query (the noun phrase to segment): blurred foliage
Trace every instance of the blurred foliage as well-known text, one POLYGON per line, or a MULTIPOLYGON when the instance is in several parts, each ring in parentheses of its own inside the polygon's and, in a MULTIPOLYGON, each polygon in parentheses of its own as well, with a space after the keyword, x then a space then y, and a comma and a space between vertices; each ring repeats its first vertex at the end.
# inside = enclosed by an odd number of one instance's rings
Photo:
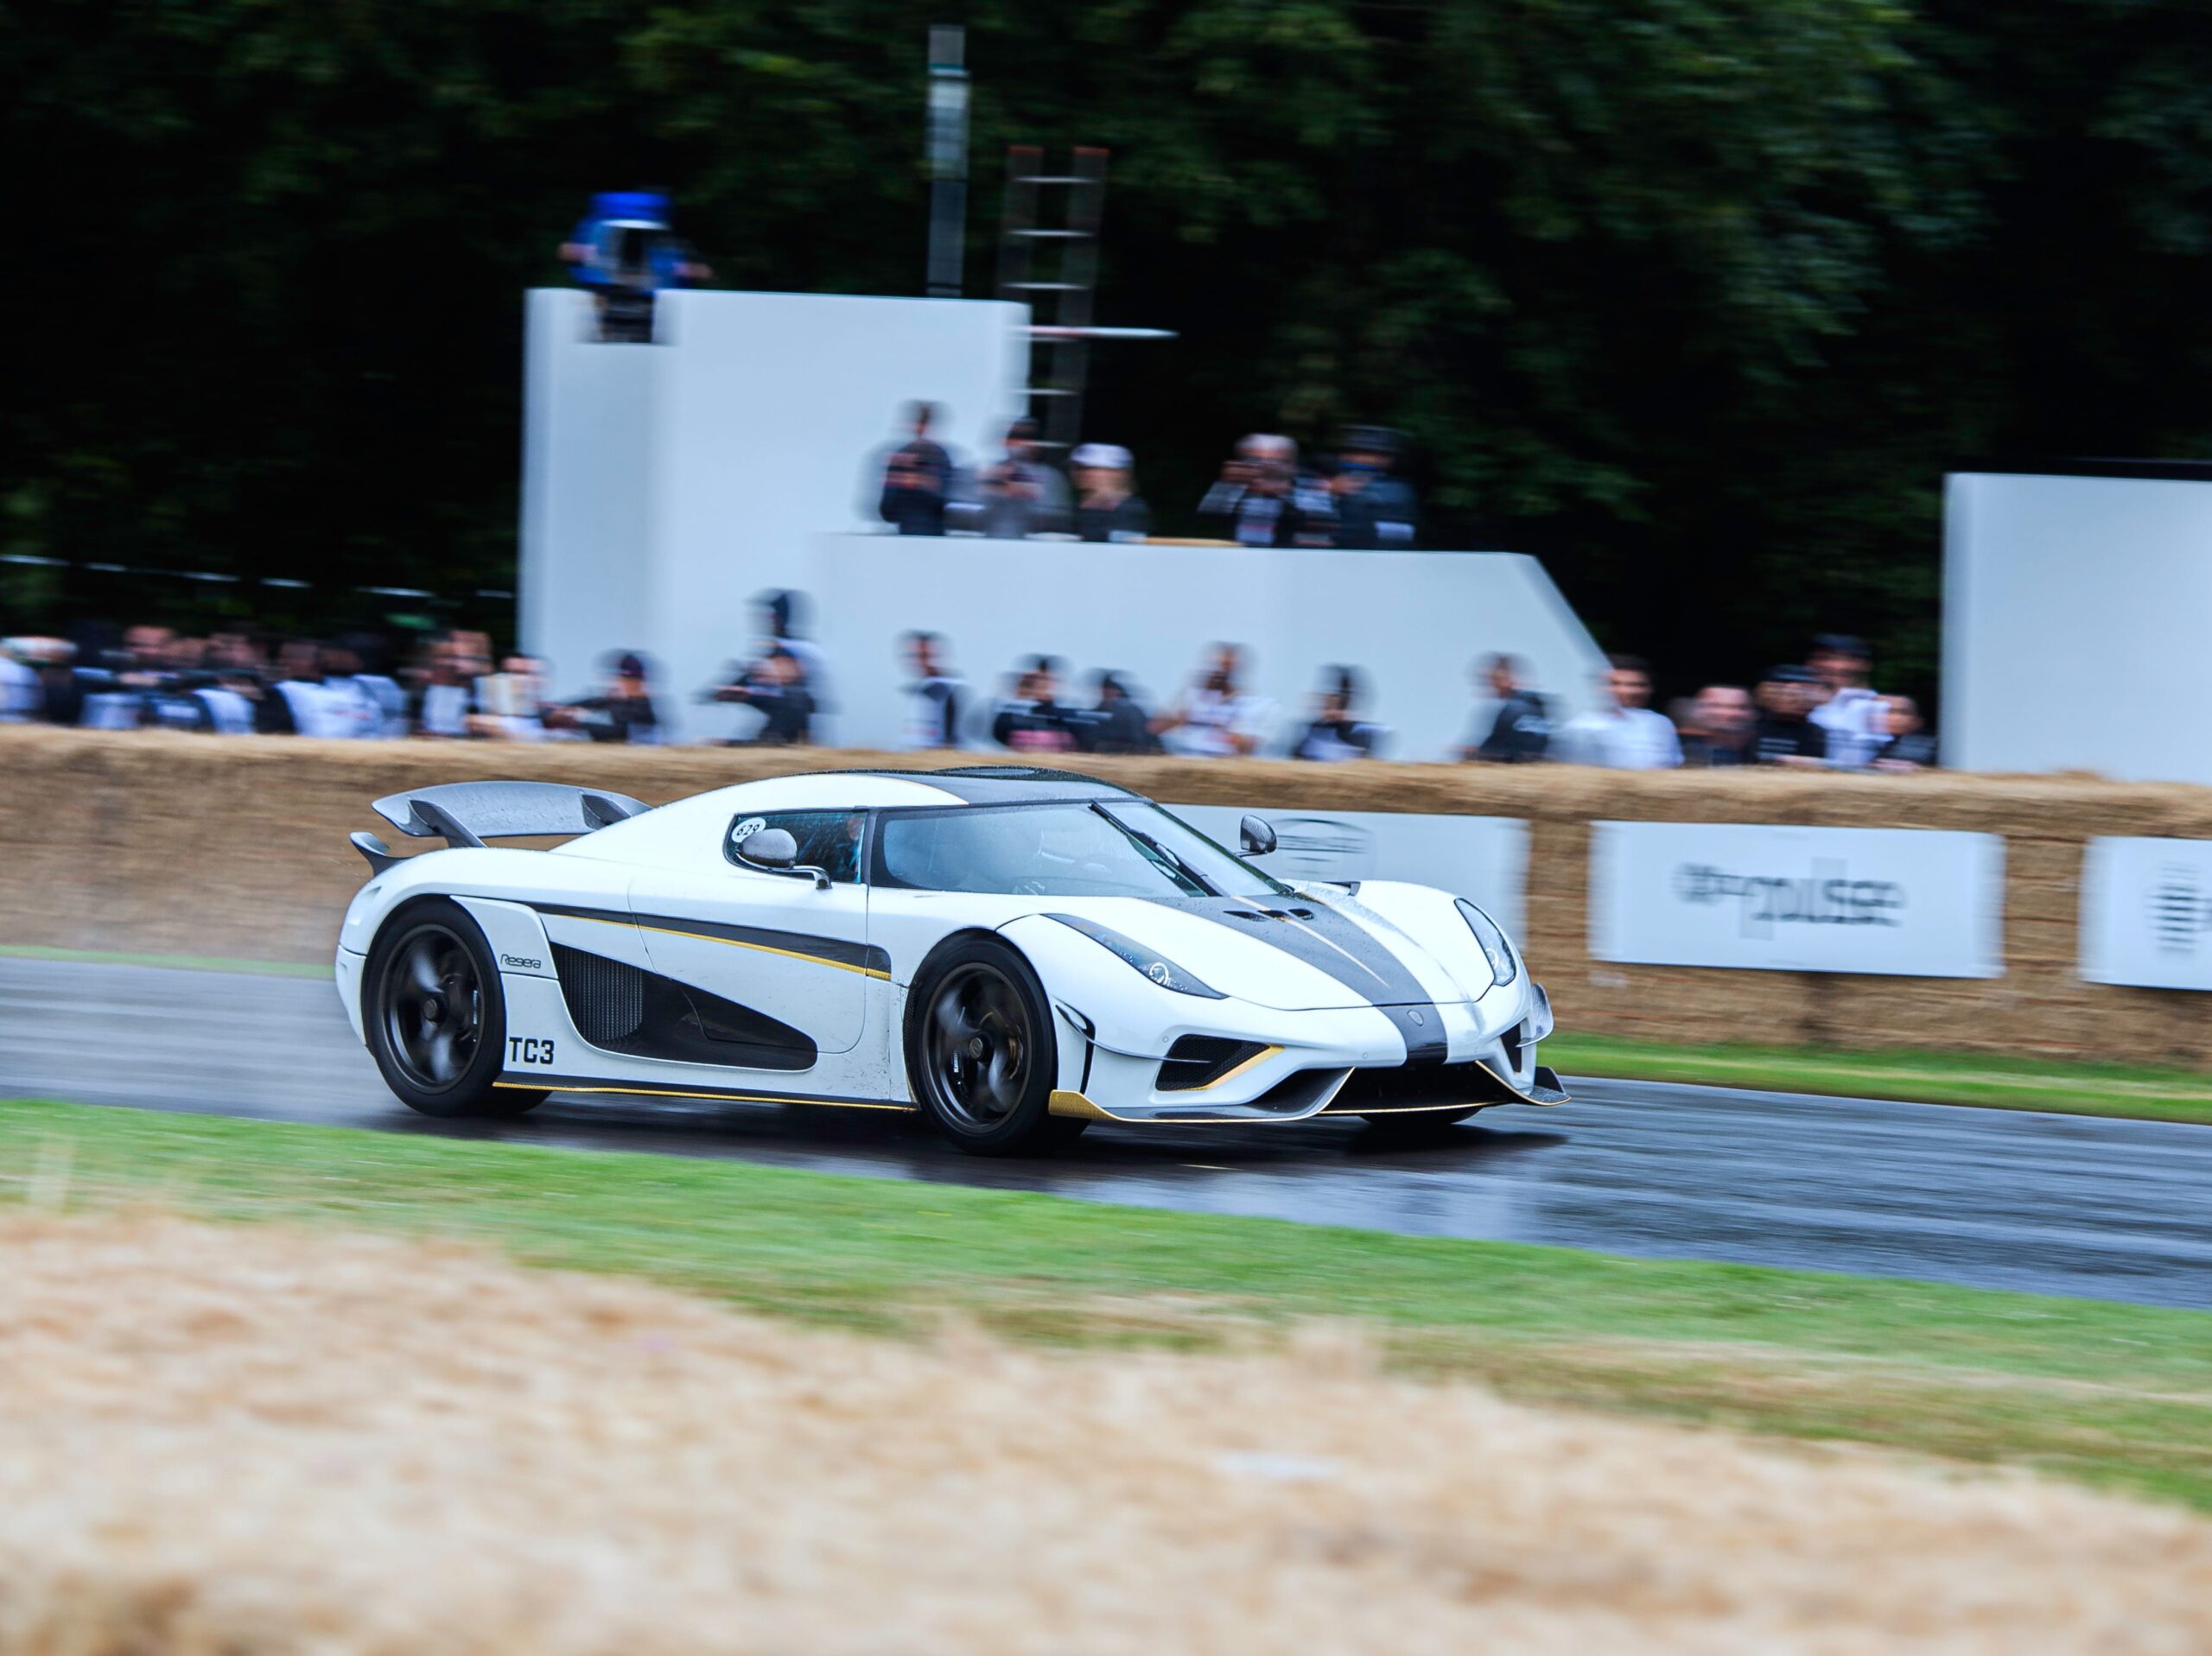
MULTIPOLYGON (((2199 453, 2211 423, 2194 390, 2212 341, 2201 291, 2212 237, 2212 36, 2175 0, 1109 0, 1076 9, 973 0, 966 11, 976 98, 969 291, 988 292, 1004 146, 1103 143, 1113 149, 1101 320, 1179 329, 1179 343, 1096 352, 1090 435, 1131 444, 1161 527, 1178 530, 1230 441, 1257 428, 1325 443, 1344 421, 1384 421, 1408 433, 1433 513, 1428 543, 1521 547, 1543 555, 1606 642, 1658 657, 1671 689, 1797 653, 1815 625, 1872 632, 1893 680, 1933 672, 1942 470, 1969 456, 2199 453)), ((592 189, 663 181, 725 285, 913 293, 921 282, 925 198, 919 159, 925 29, 958 12, 880 0, 637 2, 633 0, 118 0, 106 6, 0 0, 0 85, 9 130, 10 392, 0 414, 0 549, 173 567, 440 587, 510 584, 518 435, 521 289, 560 278, 552 251, 592 189)))

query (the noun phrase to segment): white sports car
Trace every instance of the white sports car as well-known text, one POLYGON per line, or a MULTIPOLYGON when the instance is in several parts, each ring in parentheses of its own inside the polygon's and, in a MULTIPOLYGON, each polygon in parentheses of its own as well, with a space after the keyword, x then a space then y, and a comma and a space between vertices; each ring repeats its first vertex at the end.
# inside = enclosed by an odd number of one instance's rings
MULTIPOLYGON (((374 871, 344 917, 336 977, 350 1018, 399 1099, 433 1116, 518 1114, 558 1090, 924 1111, 962 1148, 987 1154, 1048 1148, 1096 1122, 1292 1122, 1325 1114, 1448 1121, 1497 1103, 1564 1103, 1556 1076, 1535 1059, 1554 1022, 1548 999, 1498 925, 1465 898, 1407 883, 1286 885, 1135 793, 1069 772, 988 766, 925 772, 845 771, 761 779, 651 809, 629 797, 549 784, 492 781, 432 787, 376 801, 375 810, 408 835, 443 837, 448 847, 401 860, 367 833, 352 836, 374 871), (573 835, 550 851, 487 847, 490 839, 573 835)), ((1241 833, 1247 858, 1271 852, 1274 831, 1247 816, 1241 833)))

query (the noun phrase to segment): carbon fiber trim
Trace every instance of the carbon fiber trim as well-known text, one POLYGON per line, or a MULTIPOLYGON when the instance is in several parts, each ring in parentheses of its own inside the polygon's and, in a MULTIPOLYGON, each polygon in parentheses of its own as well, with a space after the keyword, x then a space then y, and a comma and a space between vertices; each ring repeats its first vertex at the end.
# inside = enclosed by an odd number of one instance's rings
POLYGON ((824 1107, 872 1109, 911 1114, 918 1107, 909 1101, 832 1095, 819 1095, 747 1088, 722 1088, 695 1085, 610 1081, 599 1078, 547 1075, 526 1070, 504 1071, 496 1087, 565 1093, 666 1097, 728 1101, 798 1104, 824 1107))
POLYGON ((531 904, 537 912, 607 923, 633 925, 644 930, 732 944, 888 979, 891 962, 887 952, 880 948, 821 936, 664 916, 631 913, 550 904, 531 904))

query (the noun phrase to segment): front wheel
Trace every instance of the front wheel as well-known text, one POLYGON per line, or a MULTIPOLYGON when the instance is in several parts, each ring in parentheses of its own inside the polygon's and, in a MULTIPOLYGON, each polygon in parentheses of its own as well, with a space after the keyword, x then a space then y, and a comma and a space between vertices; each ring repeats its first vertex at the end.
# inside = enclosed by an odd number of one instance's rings
POLYGON ((1057 1047, 1044 993, 1026 961, 1011 947, 995 938, 978 936, 955 942, 940 950, 918 975, 908 1004, 906 1044, 910 1088, 915 1099, 955 1145, 976 1155, 1007 1155, 1043 1151, 1069 1142, 1084 1127, 1084 1120, 1050 1115, 1049 1101, 1058 1073, 1057 1047))
POLYGON ((441 898, 410 904, 385 925, 371 951, 365 981, 364 1022, 371 1052, 392 1093, 410 1108, 439 1118, 515 1116, 537 1105, 545 1092, 497 1088, 505 1046, 505 1012, 499 976, 479 927, 458 904, 441 898))

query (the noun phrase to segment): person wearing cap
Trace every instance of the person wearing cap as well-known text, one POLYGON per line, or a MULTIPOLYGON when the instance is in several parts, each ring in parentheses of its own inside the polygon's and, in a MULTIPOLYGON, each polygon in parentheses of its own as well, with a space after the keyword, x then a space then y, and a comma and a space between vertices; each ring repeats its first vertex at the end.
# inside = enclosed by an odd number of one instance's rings
POLYGON ((1883 725, 1882 699, 1870 686, 1872 657, 1864 641, 1852 635, 1822 634, 1818 637, 1808 664, 1818 682, 1819 702, 1808 717, 1827 733, 1827 762, 1838 768, 1862 769, 1888 738, 1883 725))
POLYGON ((1568 722, 1559 733, 1557 756, 1569 762, 1618 769, 1669 769, 1681 766, 1682 755, 1676 727, 1664 715, 1650 708, 1651 685, 1647 665, 1640 657, 1615 654, 1599 681, 1600 707, 1568 722))
POLYGON ((1096 700, 1078 733, 1086 751, 1108 754, 1138 754, 1154 752, 1157 746, 1152 735, 1150 717, 1135 696, 1122 676, 1112 670, 1100 670, 1096 676, 1096 700))
POLYGON ((1010 422, 1005 433, 1003 459, 982 470, 976 478, 976 522, 985 536, 998 538, 1024 538, 1031 535, 1065 534, 1070 522, 1070 494, 1065 479, 1041 459, 1036 422, 1025 416, 1010 422))
POLYGON ((1757 688, 1756 697, 1759 711, 1754 729, 1749 758, 1751 763, 1803 769, 1825 768, 1827 763, 1827 733, 1808 716, 1818 702, 1819 679, 1804 666, 1791 664, 1773 667, 1757 688))
POLYGON ((1070 459, 1075 472, 1077 502, 1075 524, 1080 538, 1087 542, 1135 542, 1143 541, 1150 532, 1151 520, 1147 505, 1132 492, 1133 458, 1126 447, 1102 442, 1079 445, 1070 459))
POLYGON ((1418 515, 1418 504, 1411 485, 1393 473, 1403 447, 1396 434, 1381 426, 1355 426, 1346 430, 1331 487, 1338 516, 1335 545, 1345 549, 1407 549, 1414 546, 1418 515))
POLYGON ((647 664, 639 654, 625 652, 612 659, 609 687, 601 694, 570 703, 546 707, 542 720, 547 729, 579 731, 595 743, 654 744, 661 739, 661 726, 649 688, 647 664))

